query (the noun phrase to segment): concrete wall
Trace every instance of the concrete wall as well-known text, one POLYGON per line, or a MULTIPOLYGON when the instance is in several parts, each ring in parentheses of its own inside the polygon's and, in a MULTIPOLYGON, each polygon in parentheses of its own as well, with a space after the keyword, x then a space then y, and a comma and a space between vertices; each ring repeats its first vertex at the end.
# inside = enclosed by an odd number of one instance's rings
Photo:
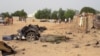
POLYGON ((83 26, 81 28, 79 25, 80 19, 80 15, 74 16, 73 23, 72 21, 73 27, 72 25, 73 30, 71 31, 80 32, 85 32, 90 31, 93 25, 93 23, 94 15, 92 14, 88 14, 88 15, 83 17, 83 26))

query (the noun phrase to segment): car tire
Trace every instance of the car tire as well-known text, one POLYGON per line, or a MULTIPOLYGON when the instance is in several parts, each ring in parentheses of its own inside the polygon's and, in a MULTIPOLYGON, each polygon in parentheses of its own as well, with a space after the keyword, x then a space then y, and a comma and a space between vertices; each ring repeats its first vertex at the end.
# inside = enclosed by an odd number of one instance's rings
POLYGON ((34 32, 30 31, 31 32, 27 32, 26 36, 26 40, 30 42, 35 40, 36 36, 34 32))

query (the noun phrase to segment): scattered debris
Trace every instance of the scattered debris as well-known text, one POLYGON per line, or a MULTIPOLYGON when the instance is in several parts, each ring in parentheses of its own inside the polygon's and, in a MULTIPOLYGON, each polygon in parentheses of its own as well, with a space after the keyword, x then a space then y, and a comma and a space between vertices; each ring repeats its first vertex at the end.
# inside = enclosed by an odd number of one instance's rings
POLYGON ((6 41, 15 40, 16 39, 18 35, 16 34, 13 34, 9 35, 4 35, 2 39, 6 41))
POLYGON ((77 36, 73 34, 73 37, 75 37, 77 36))
POLYGON ((42 47, 47 47, 47 45, 42 45, 42 47))
POLYGON ((91 46, 91 44, 87 44, 84 46, 91 46))
POLYGON ((65 42, 70 40, 71 38, 65 36, 55 35, 45 35, 41 37, 40 40, 41 42, 45 42, 56 43, 65 42))
POLYGON ((80 46, 79 45, 75 45, 75 48, 79 48, 80 46))
POLYGON ((98 42, 97 40, 94 46, 94 47, 99 48, 100 46, 99 40, 98 42))
POLYGON ((99 43, 99 41, 98 41, 94 44, 98 45, 99 43))
POLYGON ((16 51, 10 46, 5 43, 6 42, 0 41, 0 51, 2 52, 2 56, 6 55, 4 56, 9 55, 16 54, 16 51))
POLYGON ((98 48, 100 47, 100 42, 98 41, 96 41, 96 44, 95 42, 93 47, 98 48))
POLYGON ((72 34, 72 32, 66 32, 66 34, 72 34))
POLYGON ((39 44, 36 42, 34 42, 34 44, 39 44))
POLYGON ((24 54, 25 54, 25 52, 21 53, 24 54))
POLYGON ((23 48, 22 51, 25 51, 27 49, 23 48))
POLYGON ((21 53, 24 54, 25 54, 25 52, 21 53))

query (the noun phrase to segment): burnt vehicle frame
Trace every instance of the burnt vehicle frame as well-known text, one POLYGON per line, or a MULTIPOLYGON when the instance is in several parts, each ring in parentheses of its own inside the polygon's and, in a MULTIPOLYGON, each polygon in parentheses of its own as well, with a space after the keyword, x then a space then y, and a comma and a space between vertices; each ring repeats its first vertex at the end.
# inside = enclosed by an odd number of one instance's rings
POLYGON ((37 25, 33 25, 29 24, 31 25, 25 26, 20 30, 18 30, 19 36, 21 37, 19 37, 22 41, 24 36, 24 39, 28 41, 39 40, 39 38, 42 36, 40 35, 41 33, 42 32, 48 28, 44 27, 40 27, 37 25))

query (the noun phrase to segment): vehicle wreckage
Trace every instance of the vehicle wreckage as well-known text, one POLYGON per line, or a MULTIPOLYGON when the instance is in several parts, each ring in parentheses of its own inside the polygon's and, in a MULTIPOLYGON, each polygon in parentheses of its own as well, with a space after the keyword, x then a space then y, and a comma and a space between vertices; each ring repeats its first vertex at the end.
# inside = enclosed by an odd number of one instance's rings
POLYGON ((25 40, 29 41, 38 40, 39 39, 41 35, 40 36, 41 32, 42 32, 48 28, 44 27, 41 27, 37 25, 33 25, 29 24, 28 26, 25 26, 21 29, 17 31, 19 33, 17 34, 13 34, 9 36, 3 36, 3 40, 25 40))

